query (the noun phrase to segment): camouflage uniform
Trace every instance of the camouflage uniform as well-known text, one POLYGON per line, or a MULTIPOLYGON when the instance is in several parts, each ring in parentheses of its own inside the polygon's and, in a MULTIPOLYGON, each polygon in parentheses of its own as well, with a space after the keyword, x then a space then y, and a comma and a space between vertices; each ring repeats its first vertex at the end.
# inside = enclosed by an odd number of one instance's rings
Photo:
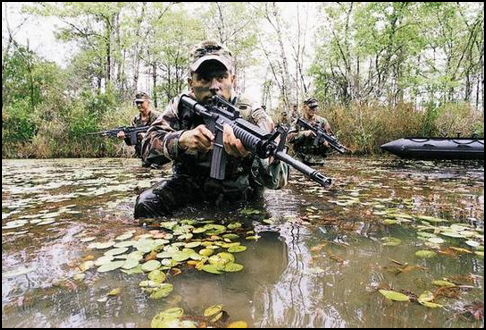
MULTIPOLYGON (((323 165, 326 154, 329 148, 323 145, 317 146, 313 145, 315 136, 305 136, 303 133, 304 129, 299 125, 295 121, 290 130, 289 133, 298 133, 295 137, 291 138, 288 142, 293 145, 293 149, 295 153, 296 158, 306 164, 311 165, 323 165)), ((316 115, 312 121, 307 122, 312 125, 316 125, 324 130, 327 125, 328 125, 328 121, 324 118, 316 115)))
MULTIPOLYGON (((288 174, 288 165, 279 161, 275 161, 270 164, 268 159, 261 159, 251 154, 244 158, 227 157, 226 178, 221 181, 210 178, 210 167, 212 151, 207 153, 187 151, 180 148, 178 143, 181 135, 184 131, 193 129, 204 123, 202 119, 186 109, 179 107, 179 96, 170 102, 165 111, 153 124, 149 130, 142 144, 142 152, 143 160, 149 163, 162 164, 173 162, 173 176, 158 183, 150 189, 142 193, 137 199, 135 209, 135 218, 160 217, 170 214, 176 209, 195 201, 207 201, 219 204, 224 201, 229 202, 243 202, 252 197, 256 197, 263 188, 278 189, 287 184, 288 174)), ((234 98, 233 102, 239 109, 242 118, 266 130, 273 125, 272 121, 262 108, 254 106, 245 98, 234 98)))

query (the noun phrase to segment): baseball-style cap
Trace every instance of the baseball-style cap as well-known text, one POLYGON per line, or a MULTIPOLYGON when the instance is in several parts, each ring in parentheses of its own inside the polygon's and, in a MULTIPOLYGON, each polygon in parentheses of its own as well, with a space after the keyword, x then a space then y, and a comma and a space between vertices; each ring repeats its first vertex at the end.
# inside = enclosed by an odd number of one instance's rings
POLYGON ((134 102, 143 102, 147 100, 150 100, 150 98, 148 94, 144 92, 138 92, 135 97, 134 102))
POLYGON ((201 64, 207 61, 211 60, 215 60, 221 63, 225 66, 228 71, 232 71, 234 67, 234 61, 231 52, 227 48, 215 41, 208 40, 202 42, 198 45, 195 48, 191 53, 191 59, 192 61, 190 67, 191 71, 193 72, 197 71, 201 64))
POLYGON ((305 100, 304 103, 306 105, 310 108, 315 108, 319 106, 317 99, 313 98, 309 98, 305 100))

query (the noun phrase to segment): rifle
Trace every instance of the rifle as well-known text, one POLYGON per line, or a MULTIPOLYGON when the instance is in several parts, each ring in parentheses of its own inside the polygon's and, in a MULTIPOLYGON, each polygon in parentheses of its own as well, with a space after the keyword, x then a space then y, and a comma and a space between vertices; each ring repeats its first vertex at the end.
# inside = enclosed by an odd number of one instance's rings
POLYGON ((204 106, 193 99, 186 95, 182 95, 180 99, 180 104, 187 109, 202 117, 207 127, 215 135, 214 148, 211 163, 210 177, 220 180, 225 179, 226 159, 227 155, 224 149, 223 140, 223 125, 226 124, 233 128, 235 136, 240 139, 244 147, 249 151, 262 159, 273 157, 290 165, 302 173, 323 186, 327 187, 331 185, 332 180, 317 171, 288 155, 284 150, 286 140, 287 130, 281 127, 277 127, 273 132, 266 132, 259 127, 241 118, 239 114, 239 110, 232 104, 217 96, 213 96, 212 101, 212 105, 204 106), (280 141, 278 144, 276 140, 280 135, 280 141))
POLYGON ((315 140, 314 138, 313 146, 317 147, 321 142, 327 141, 330 147, 342 154, 344 154, 348 149, 343 145, 333 136, 328 134, 321 128, 312 125, 300 118, 299 118, 297 122, 298 125, 305 129, 310 130, 316 135, 315 140))
POLYGON ((103 136, 112 137, 116 137, 119 132, 122 131, 124 132, 126 136, 129 136, 129 140, 126 138, 125 140, 127 144, 128 145, 133 146, 131 145, 136 145, 138 142, 138 134, 141 133, 146 132, 149 128, 151 126, 142 126, 138 127, 130 126, 128 127, 119 127, 114 129, 88 133, 88 135, 91 135, 100 134, 103 136))

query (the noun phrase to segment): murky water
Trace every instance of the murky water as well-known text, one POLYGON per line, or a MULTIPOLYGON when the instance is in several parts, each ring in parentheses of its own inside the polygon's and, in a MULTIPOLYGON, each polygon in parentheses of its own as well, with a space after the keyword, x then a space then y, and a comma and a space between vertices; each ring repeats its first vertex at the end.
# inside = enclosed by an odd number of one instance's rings
POLYGON ((148 234, 151 228, 139 227, 133 220, 132 211, 136 195, 159 180, 169 170, 143 170, 137 160, 98 159, 2 161, 2 327, 147 327, 158 313, 170 307, 182 307, 187 317, 200 317, 208 306, 222 304, 230 322, 242 320, 252 327, 483 327, 484 295, 484 169, 482 164, 385 161, 350 158, 334 158, 320 170, 335 179, 334 187, 327 191, 295 174, 289 186, 280 191, 266 191, 263 200, 244 209, 187 208, 169 220, 192 219, 211 219, 228 223, 241 221, 260 238, 256 240, 239 240, 248 250, 235 254, 236 261, 245 267, 239 272, 214 275, 181 264, 178 271, 167 271, 167 281, 175 287, 168 297, 154 301, 138 285, 148 277, 143 274, 128 275, 117 270, 100 274, 95 267, 81 272, 79 268, 83 261, 100 257, 104 251, 88 248, 90 236, 97 242, 106 242, 130 230, 135 230, 134 236, 148 234), (409 302, 390 301, 379 290, 399 292, 410 298, 409 302), (419 296, 429 290, 438 309, 427 307, 417 301, 419 296), (417 255, 417 251, 431 251, 436 255, 428 259, 417 255), (118 295, 107 296, 108 292, 120 288, 118 295), (452 287, 443 286, 438 280, 447 281, 452 287))

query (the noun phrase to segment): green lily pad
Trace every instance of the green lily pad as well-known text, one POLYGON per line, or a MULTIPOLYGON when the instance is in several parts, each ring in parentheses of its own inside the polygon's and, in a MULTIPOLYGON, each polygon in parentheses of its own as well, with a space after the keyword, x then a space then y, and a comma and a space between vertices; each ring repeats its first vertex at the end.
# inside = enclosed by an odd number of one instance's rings
POLYGON ((226 272, 238 272, 244 269, 244 266, 240 264, 234 263, 229 263, 225 265, 224 270, 226 272))
POLYGON ((122 267, 120 268, 127 270, 132 269, 138 266, 139 265, 139 261, 133 258, 127 258, 124 263, 122 267))
POLYGON ((105 256, 113 256, 122 254, 128 251, 128 248, 117 248, 109 250, 104 253, 105 256))
POLYGON ((166 279, 166 275, 161 271, 157 269, 152 271, 148 274, 148 279, 157 283, 161 283, 165 281, 166 279))
POLYGON ((231 253, 236 253, 245 251, 247 248, 244 246, 232 246, 228 248, 228 252, 231 253))
POLYGON ((150 272, 160 267, 161 265, 162 264, 158 261, 156 260, 150 260, 143 264, 142 265, 142 270, 145 272, 150 272))
POLYGON ((223 273, 219 270, 217 269, 219 268, 213 265, 204 265, 201 269, 209 273, 216 274, 221 274, 223 273))
POLYGON ((415 253, 416 256, 420 258, 432 258, 437 256, 437 253, 433 251, 427 250, 420 250, 415 253))
POLYGON ((113 261, 102 265, 98 268, 98 272, 102 273, 103 272, 107 272, 115 270, 121 267, 122 267, 125 262, 126 261, 113 261))
POLYGON ((178 262, 181 262, 189 259, 190 258, 190 254, 188 253, 180 252, 176 252, 172 257, 172 259, 178 262))
POLYGON ((203 313, 204 317, 210 317, 222 311, 222 305, 214 305, 212 306, 207 308, 203 313))
POLYGON ((173 290, 173 285, 169 283, 162 283, 159 288, 151 293, 150 298, 151 299, 161 299, 167 297, 173 290))
POLYGON ((408 296, 398 292, 387 290, 379 290, 380 293, 388 299, 393 301, 404 302, 409 302, 410 300, 410 298, 408 296))
POLYGON ((401 244, 403 242, 399 239, 394 237, 384 237, 381 239, 384 243, 382 244, 385 246, 397 246, 401 244))

